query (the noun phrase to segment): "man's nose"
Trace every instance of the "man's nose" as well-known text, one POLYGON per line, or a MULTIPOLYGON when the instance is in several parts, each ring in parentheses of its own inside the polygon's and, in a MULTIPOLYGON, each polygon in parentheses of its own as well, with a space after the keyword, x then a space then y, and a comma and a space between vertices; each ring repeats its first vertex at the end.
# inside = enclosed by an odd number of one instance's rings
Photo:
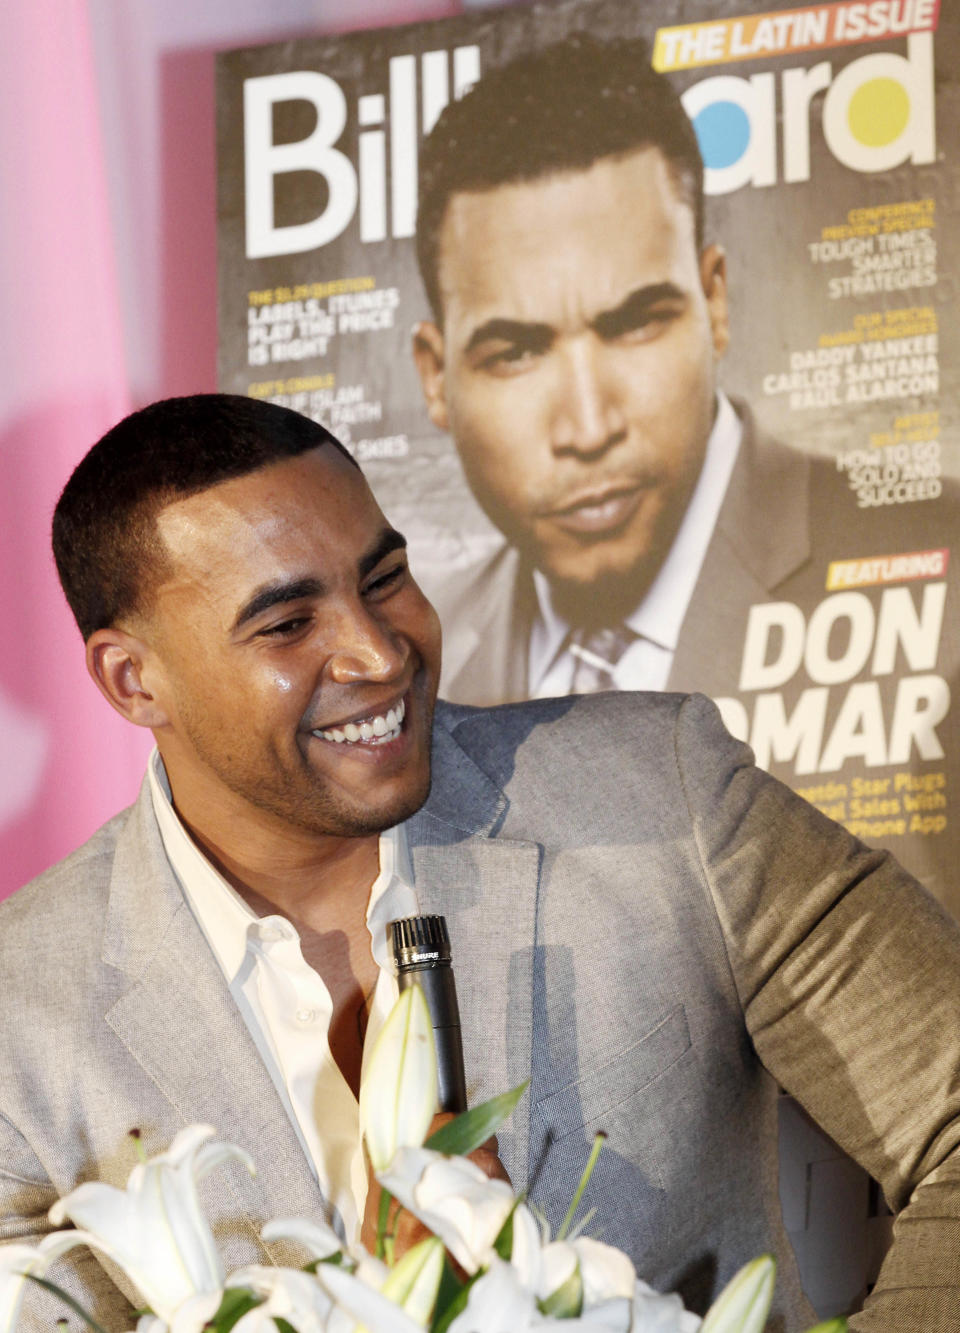
POLYGON ((625 423, 614 378, 608 364, 608 353, 594 333, 586 333, 568 341, 557 361, 557 382, 552 421, 552 444, 555 452, 567 452, 586 455, 601 453, 623 434, 625 423))
POLYGON ((327 671, 330 677, 339 683, 379 682, 386 683, 400 678, 406 669, 411 649, 407 640, 362 604, 343 611, 334 627, 334 647, 328 660, 327 671))

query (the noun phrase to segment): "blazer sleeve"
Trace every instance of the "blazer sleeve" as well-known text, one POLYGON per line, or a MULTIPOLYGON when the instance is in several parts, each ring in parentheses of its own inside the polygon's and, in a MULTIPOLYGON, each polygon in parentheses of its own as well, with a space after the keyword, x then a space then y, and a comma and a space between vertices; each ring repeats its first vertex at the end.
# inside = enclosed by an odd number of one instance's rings
MULTIPOLYGON (((18 1243, 34 1244, 53 1229, 46 1214, 58 1196, 36 1156, 22 1135, 6 1117, 0 1114, 0 1245, 18 1243)), ((69 1263, 51 1265, 46 1274, 47 1279, 59 1285, 106 1329, 113 1333, 134 1327, 133 1308, 91 1252, 79 1249, 71 1252, 69 1263)), ((66 1316, 75 1324, 73 1313, 62 1300, 34 1283, 27 1283, 15 1333, 50 1333, 59 1318, 66 1316)))
POLYGON ((676 756, 703 867, 704 882, 714 902, 749 1034, 764 1065, 838 1143, 879 1181, 896 1216, 893 1245, 865 1309, 849 1321, 857 1333, 957 1330, 960 1302, 960 927, 888 852, 868 848, 776 780, 755 767, 749 749, 728 736, 712 703, 692 695, 679 710, 675 733, 676 756))

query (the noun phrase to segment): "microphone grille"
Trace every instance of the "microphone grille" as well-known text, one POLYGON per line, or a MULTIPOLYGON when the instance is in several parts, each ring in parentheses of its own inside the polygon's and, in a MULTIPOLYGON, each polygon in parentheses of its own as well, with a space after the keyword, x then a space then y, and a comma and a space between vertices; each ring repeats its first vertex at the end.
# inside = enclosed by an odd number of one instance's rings
POLYGON ((390 923, 394 956, 399 956, 401 950, 412 949, 439 950, 443 956, 449 957, 450 943, 445 918, 441 915, 421 915, 394 920, 390 923))

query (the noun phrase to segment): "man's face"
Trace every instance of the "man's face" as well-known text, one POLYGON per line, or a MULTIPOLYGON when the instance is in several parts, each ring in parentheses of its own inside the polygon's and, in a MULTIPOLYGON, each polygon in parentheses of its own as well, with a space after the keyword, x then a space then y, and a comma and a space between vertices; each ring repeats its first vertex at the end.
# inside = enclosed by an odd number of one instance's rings
POLYGON ((655 575, 672 542, 700 470, 714 412, 715 363, 727 343, 724 261, 716 246, 697 255, 692 209, 682 199, 659 150, 646 148, 621 158, 602 159, 588 169, 453 197, 441 228, 438 271, 445 326, 420 325, 414 346, 432 420, 454 436, 471 487, 489 517, 563 592, 635 596, 655 575))
POLYGON ((333 449, 321 448, 170 504, 158 514, 157 527, 169 564, 144 616, 143 637, 150 644, 144 681, 168 719, 155 729, 178 805, 188 822, 202 822, 201 808, 300 831, 309 835, 363 836, 405 819, 422 804, 428 792, 431 723, 439 666, 439 626, 434 612, 409 574, 402 539, 388 526, 361 474, 333 449))

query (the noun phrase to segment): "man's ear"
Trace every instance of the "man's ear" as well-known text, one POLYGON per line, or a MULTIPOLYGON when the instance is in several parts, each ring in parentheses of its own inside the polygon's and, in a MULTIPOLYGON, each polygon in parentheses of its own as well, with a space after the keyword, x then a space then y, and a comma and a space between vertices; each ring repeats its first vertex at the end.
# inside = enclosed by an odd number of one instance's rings
POLYGON ((125 631, 112 627, 95 631, 86 643, 86 660, 88 672, 103 695, 117 712, 136 725, 153 729, 165 725, 169 718, 151 689, 150 651, 144 641, 125 631))
POLYGON ((702 287, 707 303, 715 354, 717 358, 723 356, 729 344, 729 317, 727 295, 726 255, 722 247, 712 243, 702 251, 700 258, 700 275, 702 287))
POLYGON ((419 376, 429 416, 434 425, 445 431, 449 429, 445 395, 445 349, 443 333, 435 323, 423 321, 414 325, 412 336, 413 355, 419 376))

